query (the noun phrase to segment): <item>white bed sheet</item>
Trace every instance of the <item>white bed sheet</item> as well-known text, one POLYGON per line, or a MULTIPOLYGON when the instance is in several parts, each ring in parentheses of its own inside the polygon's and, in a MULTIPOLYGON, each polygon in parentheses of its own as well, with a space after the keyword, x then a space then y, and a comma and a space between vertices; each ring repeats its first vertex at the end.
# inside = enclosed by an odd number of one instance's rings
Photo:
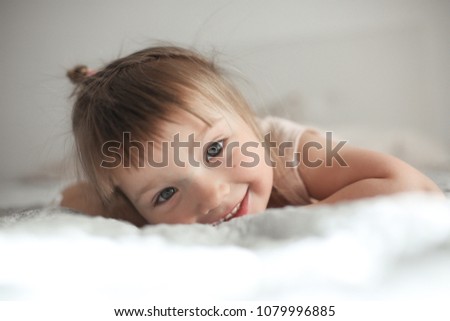
POLYGON ((269 210, 261 214, 239 218, 215 227, 202 225, 168 225, 150 226, 139 229, 125 222, 74 214, 56 207, 17 211, 0 217, 0 251, 2 259, 0 266, 0 299, 41 299, 174 300, 205 300, 228 299, 238 300, 351 299, 442 299, 450 296, 450 200, 419 194, 406 194, 375 198, 331 206, 309 207, 293 207, 269 210))

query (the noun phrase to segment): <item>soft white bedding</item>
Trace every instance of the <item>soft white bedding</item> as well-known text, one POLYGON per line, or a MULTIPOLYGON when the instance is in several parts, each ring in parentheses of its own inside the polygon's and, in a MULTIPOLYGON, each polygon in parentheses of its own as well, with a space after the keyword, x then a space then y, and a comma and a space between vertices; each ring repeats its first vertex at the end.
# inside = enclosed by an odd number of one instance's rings
POLYGON ((110 219, 94 218, 72 213, 59 208, 17 211, 0 217, 0 299, 58 299, 177 300, 256 299, 261 300, 284 299, 442 299, 450 296, 450 200, 419 194, 405 194, 396 196, 375 198, 332 206, 308 207, 292 207, 267 211, 261 214, 239 218, 215 227, 200 225, 149 226, 139 229, 127 223, 110 219))

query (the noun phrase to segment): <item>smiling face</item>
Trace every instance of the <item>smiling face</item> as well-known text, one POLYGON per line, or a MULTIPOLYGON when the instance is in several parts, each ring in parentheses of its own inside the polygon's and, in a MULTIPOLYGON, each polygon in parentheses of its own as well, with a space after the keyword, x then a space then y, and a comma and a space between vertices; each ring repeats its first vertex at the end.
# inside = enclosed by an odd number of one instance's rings
POLYGON ((161 136, 165 138, 153 143, 144 142, 144 166, 137 168, 122 168, 116 169, 114 177, 115 184, 120 188, 146 220, 151 224, 166 223, 194 223, 217 224, 239 216, 261 212, 266 209, 272 188, 273 178, 273 168, 265 162, 265 151, 253 130, 239 117, 216 112, 212 116, 210 125, 184 110, 172 115, 172 122, 163 122, 161 136))

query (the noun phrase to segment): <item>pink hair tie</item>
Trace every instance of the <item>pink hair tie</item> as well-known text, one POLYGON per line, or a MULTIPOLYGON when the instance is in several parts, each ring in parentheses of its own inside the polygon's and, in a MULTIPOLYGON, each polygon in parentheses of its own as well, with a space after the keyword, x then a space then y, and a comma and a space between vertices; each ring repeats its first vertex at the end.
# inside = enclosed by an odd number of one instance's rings
POLYGON ((86 72, 86 76, 90 77, 91 76, 95 75, 96 73, 96 71, 92 69, 88 68, 87 68, 86 72))

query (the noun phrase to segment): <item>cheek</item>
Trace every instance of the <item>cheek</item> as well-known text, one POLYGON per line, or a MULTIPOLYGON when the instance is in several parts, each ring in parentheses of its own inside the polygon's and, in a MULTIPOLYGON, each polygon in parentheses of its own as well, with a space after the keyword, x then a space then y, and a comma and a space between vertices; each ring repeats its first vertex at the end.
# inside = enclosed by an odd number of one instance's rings
POLYGON ((196 217, 194 209, 193 211, 193 206, 189 199, 184 198, 183 201, 172 208, 166 210, 160 211, 157 210, 153 211, 147 210, 149 209, 144 210, 144 214, 142 214, 147 221, 151 224, 191 224, 196 223, 196 217))
POLYGON ((271 191, 273 178, 273 169, 270 165, 270 159, 266 155, 264 150, 261 145, 253 144, 245 144, 233 150, 233 166, 232 170, 235 177, 243 181, 246 181, 253 184, 259 190, 264 194, 271 191))
POLYGON ((237 141, 231 143, 230 146, 227 146, 227 163, 230 159, 229 155, 233 156, 232 157, 232 165, 235 167, 241 167, 253 169, 258 167, 265 163, 264 154, 264 150, 260 142, 257 141, 254 137, 250 136, 243 136, 237 141))

